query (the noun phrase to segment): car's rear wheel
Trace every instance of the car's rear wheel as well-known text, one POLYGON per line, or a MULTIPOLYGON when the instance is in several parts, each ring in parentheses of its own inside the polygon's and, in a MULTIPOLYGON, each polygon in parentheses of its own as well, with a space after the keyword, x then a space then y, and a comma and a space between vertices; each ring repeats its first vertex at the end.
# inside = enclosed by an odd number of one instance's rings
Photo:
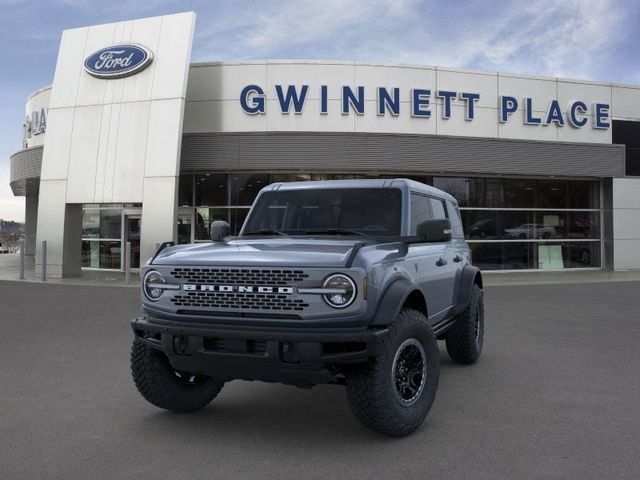
POLYGON ((360 366, 349 372, 346 377, 346 385, 348 401, 354 416, 366 427, 381 433, 394 436, 402 436, 410 434, 420 426, 430 409, 435 397, 439 378, 438 351, 436 338, 424 315, 416 310, 403 309, 390 327, 389 335, 380 354, 365 365, 360 366))
POLYGON ((224 381, 201 375, 197 375, 176 370, 172 368, 165 354, 138 341, 134 341, 131 353, 131 369, 134 382, 138 390, 145 399, 157 407, 176 412, 185 413, 197 411, 208 405, 218 394, 224 385, 224 381))
POLYGON ((473 284, 468 305, 462 313, 458 315, 454 324, 446 333, 446 348, 451 358, 458 363, 468 364, 475 363, 478 359, 482 351, 484 340, 484 314, 483 291, 477 284, 473 284))

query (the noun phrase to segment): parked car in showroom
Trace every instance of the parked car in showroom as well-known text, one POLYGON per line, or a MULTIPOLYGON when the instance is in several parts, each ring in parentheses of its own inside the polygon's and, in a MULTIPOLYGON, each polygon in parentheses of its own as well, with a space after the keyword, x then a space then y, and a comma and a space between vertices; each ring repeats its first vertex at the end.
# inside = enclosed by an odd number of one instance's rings
POLYGON ((546 239, 555 237, 557 234, 556 229, 552 226, 548 226, 541 224, 536 224, 531 223, 527 224, 523 224, 517 227, 504 230, 507 237, 521 239, 546 239))

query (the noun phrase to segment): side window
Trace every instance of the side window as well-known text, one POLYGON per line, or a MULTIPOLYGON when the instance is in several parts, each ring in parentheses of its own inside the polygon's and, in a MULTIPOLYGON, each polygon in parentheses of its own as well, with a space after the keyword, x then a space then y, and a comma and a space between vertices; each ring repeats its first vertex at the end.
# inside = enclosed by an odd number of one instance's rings
POLYGON ((451 222, 453 238, 464 238, 464 233, 461 219, 460 215, 459 210, 455 204, 451 201, 447 201, 447 209, 449 214, 449 218, 451 222))
POLYGON ((444 219, 448 218, 444 203, 444 201, 436 198, 430 197, 429 200, 431 204, 431 208, 433 212, 433 218, 438 219, 444 219))
POLYGON ((426 220, 433 218, 431 212, 429 204, 429 198, 423 195, 411 192, 411 235, 416 235, 417 230, 417 226, 426 220))

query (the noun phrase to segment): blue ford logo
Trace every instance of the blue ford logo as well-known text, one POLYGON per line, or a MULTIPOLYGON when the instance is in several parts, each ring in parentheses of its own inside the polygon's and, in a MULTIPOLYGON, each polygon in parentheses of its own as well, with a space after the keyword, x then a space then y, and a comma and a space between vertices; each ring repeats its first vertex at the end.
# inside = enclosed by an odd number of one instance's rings
POLYGON ((130 44, 113 46, 101 49, 87 57, 84 62, 84 67, 87 72, 92 75, 99 78, 119 78, 135 74, 148 66, 151 62, 153 58, 152 52, 146 48, 140 45, 130 44))

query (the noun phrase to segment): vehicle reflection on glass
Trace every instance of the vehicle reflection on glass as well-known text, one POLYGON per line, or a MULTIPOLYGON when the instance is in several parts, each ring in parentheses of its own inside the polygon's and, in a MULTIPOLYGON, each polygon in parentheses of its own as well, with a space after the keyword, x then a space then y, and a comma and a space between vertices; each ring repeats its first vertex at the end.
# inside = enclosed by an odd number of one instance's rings
POLYGON ((497 235, 497 231, 496 220, 492 218, 486 218, 476 221, 470 228, 470 236, 483 238, 488 237, 494 237, 497 235))
POLYGON ((555 227, 541 224, 534 224, 530 223, 528 224, 523 224, 514 228, 505 229, 505 234, 507 238, 528 239, 544 239, 556 237, 557 233, 555 227))

